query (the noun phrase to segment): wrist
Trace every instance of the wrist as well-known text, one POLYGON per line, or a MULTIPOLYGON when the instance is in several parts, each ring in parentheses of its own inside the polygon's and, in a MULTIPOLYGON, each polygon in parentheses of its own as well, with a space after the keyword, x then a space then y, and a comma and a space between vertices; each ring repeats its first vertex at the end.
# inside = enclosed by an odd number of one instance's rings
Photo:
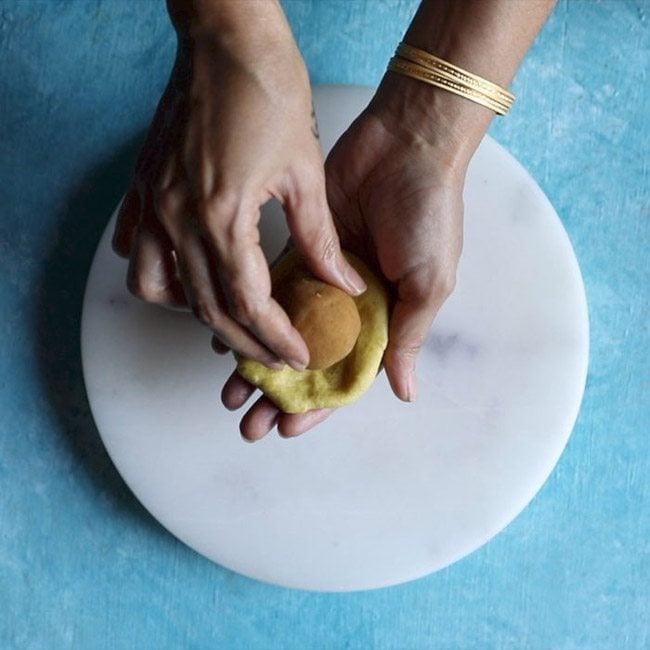
POLYGON ((178 47, 174 77, 180 87, 201 70, 243 70, 263 86, 276 87, 277 92, 283 92, 303 86, 309 91, 309 75, 280 4, 275 0, 248 0, 244 3, 237 0, 167 0, 170 15, 178 36, 178 47))
POLYGON ((408 145, 430 148, 439 162, 452 176, 464 177, 469 162, 486 131, 494 115, 491 111, 468 100, 411 78, 387 71, 368 109, 373 114, 380 120, 386 129, 408 145))
POLYGON ((206 42, 210 44, 217 44, 226 49, 264 48, 274 44, 293 40, 290 28, 278 0, 250 0, 243 2, 236 0, 167 0, 168 11, 182 47, 189 49, 206 42))

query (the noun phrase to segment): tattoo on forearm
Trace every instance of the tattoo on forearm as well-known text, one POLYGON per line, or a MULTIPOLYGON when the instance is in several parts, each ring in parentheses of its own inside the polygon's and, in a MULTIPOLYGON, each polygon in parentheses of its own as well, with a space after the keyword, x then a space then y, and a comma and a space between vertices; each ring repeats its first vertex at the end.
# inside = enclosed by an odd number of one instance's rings
POLYGON ((319 133, 316 115, 313 103, 312 102, 311 119, 311 127, 312 133, 316 139, 319 139, 319 133))

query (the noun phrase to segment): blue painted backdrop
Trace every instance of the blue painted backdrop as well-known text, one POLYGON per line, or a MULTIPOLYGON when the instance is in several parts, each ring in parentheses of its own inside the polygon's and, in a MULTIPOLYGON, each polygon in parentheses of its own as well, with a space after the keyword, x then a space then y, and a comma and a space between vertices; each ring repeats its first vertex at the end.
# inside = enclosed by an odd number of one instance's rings
MULTIPOLYGON (((650 5, 642 0, 561 2, 520 71, 514 87, 520 98, 510 117, 496 121, 492 131, 533 172, 562 216, 580 259, 588 293, 592 333, 591 363, 585 400, 571 441, 551 479, 523 514, 487 546, 452 567, 415 583, 375 592, 340 595, 302 593, 259 584, 213 565, 174 540, 149 516, 126 489, 102 448, 88 408, 81 379, 78 333, 82 292, 92 254, 106 219, 125 186, 138 142, 164 85, 175 47, 162 1, 137 0, 44 2, 0 0, 0 615, 0 648, 502 648, 625 649, 649 647, 650 507, 648 320, 650 190, 648 174, 649 133, 650 5)), ((286 0, 285 6, 316 83, 341 82, 375 84, 416 5, 412 0, 286 0)))

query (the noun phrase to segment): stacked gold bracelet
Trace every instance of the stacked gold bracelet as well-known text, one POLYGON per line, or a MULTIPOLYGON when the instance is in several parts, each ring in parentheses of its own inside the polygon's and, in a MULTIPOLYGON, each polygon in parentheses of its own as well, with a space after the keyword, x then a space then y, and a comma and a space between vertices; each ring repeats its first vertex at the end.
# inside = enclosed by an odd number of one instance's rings
POLYGON ((482 105, 500 115, 505 115, 514 102, 515 96, 506 89, 483 78, 460 68, 423 50, 416 48, 405 43, 400 43, 393 58, 389 61, 388 70, 405 75, 443 89, 482 105))

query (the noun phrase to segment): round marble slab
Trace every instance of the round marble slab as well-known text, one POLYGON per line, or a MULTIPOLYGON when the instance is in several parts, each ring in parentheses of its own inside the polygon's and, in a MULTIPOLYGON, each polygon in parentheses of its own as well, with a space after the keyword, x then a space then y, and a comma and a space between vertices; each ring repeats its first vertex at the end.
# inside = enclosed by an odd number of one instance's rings
MULTIPOLYGON (((341 591, 381 587, 417 578, 452 563, 486 542, 510 522, 536 494, 556 464, 575 422, 584 388, 588 356, 588 323, 584 287, 572 247, 555 211, 536 183, 510 154, 488 137, 475 155, 467 178, 465 245, 456 290, 440 312, 420 357, 418 402, 404 405, 394 398, 383 374, 360 401, 335 413, 328 421, 300 438, 285 441, 273 433, 254 445, 243 442, 238 433, 239 414, 228 413, 219 402, 219 391, 235 362, 211 353, 209 333, 190 316, 139 303, 125 289, 126 264, 110 251, 111 219, 97 251, 87 284, 82 325, 82 352, 88 396, 100 434, 115 465, 140 501, 167 529, 199 553, 228 568, 263 581, 304 589, 341 591)), ((356 87, 320 87, 314 93, 323 144, 326 149, 366 104, 372 90, 356 87)), ((269 256, 279 252, 287 232, 277 205, 269 205, 262 216, 263 239, 269 256)))

